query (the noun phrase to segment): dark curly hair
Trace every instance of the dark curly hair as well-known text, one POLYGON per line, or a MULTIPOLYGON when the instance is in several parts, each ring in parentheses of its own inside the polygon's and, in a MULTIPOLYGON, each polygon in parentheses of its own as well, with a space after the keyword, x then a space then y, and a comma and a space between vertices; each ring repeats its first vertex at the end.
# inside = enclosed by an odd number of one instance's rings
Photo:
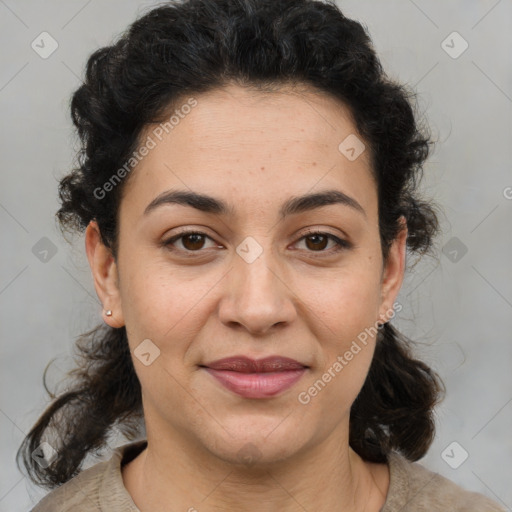
MULTIPOLYGON (((384 262, 391 244, 400 231, 399 217, 404 216, 408 227, 407 249, 420 256, 432 251, 439 224, 436 204, 419 198, 418 187, 431 144, 430 134, 417 120, 413 105, 414 92, 387 77, 363 25, 344 16, 333 1, 305 0, 184 0, 160 4, 136 20, 112 45, 98 49, 88 58, 85 81, 72 95, 71 112, 81 143, 77 167, 59 181, 61 206, 56 215, 63 231, 82 232, 92 219, 98 222, 103 243, 117 256, 118 209, 127 177, 110 191, 107 199, 98 197, 98 191, 136 150, 146 126, 163 120, 186 96, 195 95, 232 83, 264 91, 288 84, 303 85, 333 97, 350 107, 356 126, 370 151, 372 170, 377 183, 380 238, 384 262)), ((57 397, 46 388, 46 370, 42 382, 53 400, 21 444, 17 454, 18 468, 22 459, 31 479, 38 485, 52 489, 77 475, 87 454, 104 448, 115 426, 131 441, 143 425, 141 388, 133 366, 125 328, 112 328, 103 324, 82 335, 76 343, 81 358, 68 390, 57 397), (56 435, 57 460, 43 470, 30 455, 51 434, 56 435)), ((350 411, 350 445, 365 461, 384 462, 392 449, 400 452, 412 462, 422 457, 431 445, 435 429, 433 409, 444 393, 444 386, 437 374, 411 354, 411 341, 388 322, 379 329, 375 354, 366 380, 350 411)))

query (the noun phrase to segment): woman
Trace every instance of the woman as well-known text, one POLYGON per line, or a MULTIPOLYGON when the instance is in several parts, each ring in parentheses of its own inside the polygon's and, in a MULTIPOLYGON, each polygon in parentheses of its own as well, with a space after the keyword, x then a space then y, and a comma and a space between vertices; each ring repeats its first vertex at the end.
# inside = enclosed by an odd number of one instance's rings
POLYGON ((83 359, 70 389, 54 401, 27 436, 19 452, 33 481, 52 490, 33 511, 200 510, 312 511, 503 510, 497 504, 421 467, 416 461, 426 453, 434 437, 433 409, 444 389, 437 375, 410 354, 407 339, 389 323, 401 306, 397 299, 405 271, 407 250, 421 255, 429 251, 439 227, 434 205, 421 200, 416 189, 431 142, 418 128, 406 89, 386 78, 363 26, 344 17, 334 4, 310 0, 191 0, 159 6, 137 20, 117 43, 93 53, 88 62, 86 81, 72 96, 72 116, 83 144, 78 167, 61 180, 58 217, 63 228, 85 230, 86 251, 106 325, 85 334, 78 344, 83 359), (115 426, 132 441, 115 449, 110 459, 80 472, 85 455, 104 448, 115 426))

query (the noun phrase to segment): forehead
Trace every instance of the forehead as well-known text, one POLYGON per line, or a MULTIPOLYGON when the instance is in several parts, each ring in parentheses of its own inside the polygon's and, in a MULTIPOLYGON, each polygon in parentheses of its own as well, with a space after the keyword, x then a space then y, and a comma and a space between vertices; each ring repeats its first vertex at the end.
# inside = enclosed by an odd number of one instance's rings
POLYGON ((195 107, 180 110, 180 105, 187 104, 187 98, 173 106, 166 119, 174 114, 174 122, 148 125, 140 136, 142 145, 150 140, 152 148, 135 167, 125 194, 132 206, 142 214, 150 201, 163 192, 175 188, 192 190, 220 197, 229 195, 229 203, 259 209, 289 196, 315 192, 315 187, 321 189, 336 188, 351 196, 358 196, 364 203, 364 197, 375 192, 370 168, 368 151, 363 151, 358 158, 351 160, 340 150, 340 144, 354 136, 363 144, 354 124, 350 110, 340 101, 314 90, 285 88, 271 92, 251 90, 233 85, 194 96, 195 107))
MULTIPOLYGON (((341 136, 356 132, 356 128, 349 108, 340 101, 325 93, 303 86, 283 86, 279 90, 261 91, 233 85, 222 87, 196 97, 197 105, 179 124, 186 124, 189 132, 194 131, 201 134, 201 145, 207 148, 212 144, 215 148, 223 146, 236 150, 235 144, 241 144, 245 147, 258 144, 262 141, 270 142, 275 141, 268 149, 286 149, 288 145, 282 143, 299 146, 305 143, 304 151, 332 147, 337 150, 336 140, 341 136)), ((185 131, 176 126, 173 131, 185 131)), ((259 145, 261 152, 265 149, 259 145)), ((179 102, 176 110, 180 109, 179 102)), ((182 99, 181 104, 186 100, 182 99)))

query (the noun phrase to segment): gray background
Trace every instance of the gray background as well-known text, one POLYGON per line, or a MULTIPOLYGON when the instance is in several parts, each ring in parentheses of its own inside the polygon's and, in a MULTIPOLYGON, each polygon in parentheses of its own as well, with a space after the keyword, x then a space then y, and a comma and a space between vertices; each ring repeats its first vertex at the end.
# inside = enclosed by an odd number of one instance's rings
MULTIPOLYGON (((438 241, 437 257, 421 260, 409 273, 398 298, 405 308, 392 322, 418 343, 417 353, 440 373, 447 386, 447 398, 437 410, 437 438, 422 464, 467 487, 512 507, 512 371, 512 272, 510 267, 512 243, 512 188, 511 155, 512 72, 511 67, 512 1, 340 0, 339 4, 346 14, 366 24, 387 72, 417 89, 419 109, 425 113, 438 144, 427 165, 423 187, 426 196, 435 198, 442 207, 442 233, 438 241), (470 46, 458 58, 453 58, 463 47, 463 39, 449 35, 456 30, 470 46), (465 449, 469 456, 461 465, 465 449)), ((93 50, 108 43, 155 2, 143 1, 53 0, 44 2, 0 0, 0 43, 2 48, 0 72, 1 161, 0 216, 2 237, 0 275, 1 394, 0 409, 0 511, 26 511, 47 492, 30 484, 14 465, 14 454, 22 439, 49 402, 42 385, 42 372, 51 358, 57 358, 49 371, 50 385, 56 384, 72 365, 71 355, 76 336, 101 321, 101 306, 96 296, 80 237, 70 246, 56 230, 57 180, 72 167, 76 143, 69 116, 69 96, 78 87, 86 59, 93 50), (43 60, 30 46, 43 30, 49 32, 59 46, 51 56, 43 60), (52 241, 57 252, 44 258, 40 250, 43 236, 52 241)))

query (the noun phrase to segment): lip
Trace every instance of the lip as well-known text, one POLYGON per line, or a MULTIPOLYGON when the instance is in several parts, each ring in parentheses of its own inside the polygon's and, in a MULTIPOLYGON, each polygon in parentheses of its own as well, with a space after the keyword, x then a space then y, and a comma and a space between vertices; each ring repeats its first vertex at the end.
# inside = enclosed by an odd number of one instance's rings
POLYGON ((218 382, 231 391, 245 398, 266 398, 276 396, 293 386, 307 371, 308 367, 297 361, 286 357, 272 356, 257 360, 242 356, 235 356, 218 360, 202 366, 204 370, 214 377, 218 382))

